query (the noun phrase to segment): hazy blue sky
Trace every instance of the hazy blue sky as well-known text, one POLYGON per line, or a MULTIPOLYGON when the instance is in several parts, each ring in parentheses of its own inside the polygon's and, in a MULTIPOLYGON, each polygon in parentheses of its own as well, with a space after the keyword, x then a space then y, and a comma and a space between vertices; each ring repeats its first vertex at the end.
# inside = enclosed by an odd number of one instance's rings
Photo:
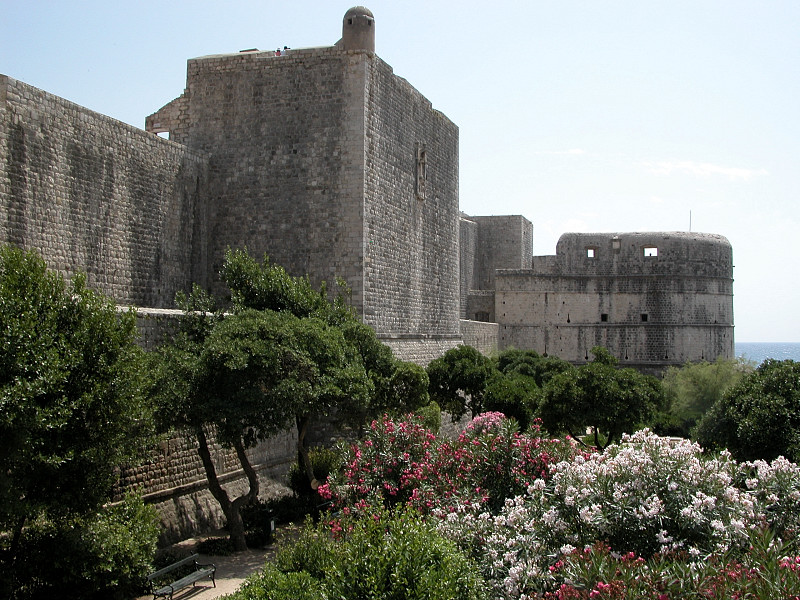
MULTIPOLYGON (((800 341, 800 202, 800 1, 683 0, 472 2, 374 0, 366 4, 376 16, 376 52, 460 127, 460 195, 462 211, 472 214, 523 214, 534 223, 534 254, 553 254, 558 236, 565 231, 620 231, 689 230, 700 231, 725 235, 733 245, 736 334, 737 341, 800 341)), ((352 4, 327 1, 123 1, 57 2, 0 0, 0 72, 141 128, 145 117, 183 92, 187 58, 252 48, 330 46, 340 38, 342 16, 352 4)))

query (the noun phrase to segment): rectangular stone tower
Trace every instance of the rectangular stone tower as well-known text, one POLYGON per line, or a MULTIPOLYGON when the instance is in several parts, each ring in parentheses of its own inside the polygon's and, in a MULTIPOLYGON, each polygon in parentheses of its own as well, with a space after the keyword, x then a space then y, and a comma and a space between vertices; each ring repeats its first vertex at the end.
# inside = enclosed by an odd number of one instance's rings
POLYGON ((459 334, 458 233, 458 128, 371 51, 332 47, 276 52, 254 51, 190 59, 185 94, 146 119, 146 129, 156 132, 168 131, 172 140, 208 154, 210 179, 206 205, 209 285, 219 287, 218 272, 226 248, 246 248, 259 259, 264 253, 295 275, 308 273, 314 283, 343 277, 352 290, 354 306, 382 337, 453 337, 459 334))

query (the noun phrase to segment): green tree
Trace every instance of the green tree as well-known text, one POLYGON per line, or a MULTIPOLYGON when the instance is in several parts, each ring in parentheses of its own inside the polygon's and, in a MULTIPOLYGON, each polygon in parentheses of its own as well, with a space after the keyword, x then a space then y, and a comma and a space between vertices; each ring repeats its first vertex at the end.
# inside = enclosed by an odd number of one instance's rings
POLYGON ((495 359, 498 370, 505 374, 511 374, 515 373, 533 378, 538 387, 542 387, 555 375, 573 368, 569 362, 557 357, 549 356, 543 356, 532 350, 511 349, 500 352, 495 359))
POLYGON ((663 392, 659 380, 629 368, 617 369, 617 361, 604 347, 595 347, 591 350, 595 358, 592 362, 554 376, 544 387, 539 413, 545 428, 553 433, 564 431, 581 442, 587 428, 591 429, 596 447, 603 449, 609 444, 620 439, 622 434, 650 422, 663 402, 663 392))
POLYGON ((489 381, 486 387, 483 402, 483 410, 488 411, 494 411, 502 413, 507 417, 512 418, 516 421, 521 432, 527 430, 534 418, 538 405, 539 388, 532 377, 513 371, 507 375, 497 371, 489 381))
POLYGON ((745 373, 752 372, 752 366, 738 359, 727 359, 720 357, 714 362, 703 361, 695 363, 688 363, 681 367, 669 367, 662 380, 668 408, 667 418, 660 433, 689 437, 694 427, 708 410, 721 399, 725 391, 737 383, 745 373))
POLYGON ((84 275, 77 275, 69 282, 49 271, 39 255, 4 245, 0 251, 0 440, 0 529, 11 534, 0 543, 7 543, 12 563, 25 525, 41 518, 56 524, 96 512, 109 498, 117 477, 116 468, 136 457, 151 433, 151 412, 144 393, 143 351, 136 345, 135 315, 131 312, 119 312, 110 300, 86 288, 84 275))
POLYGON ((430 362, 427 368, 430 385, 429 390, 431 399, 438 403, 442 410, 449 412, 453 420, 457 420, 469 410, 473 418, 484 411, 483 400, 487 385, 496 371, 493 361, 472 347, 465 344, 446 351, 444 355, 430 362))
POLYGON ((200 454, 209 482, 209 488, 225 514, 232 541, 237 549, 246 549, 241 509, 255 500, 259 490, 258 478, 245 452, 259 442, 293 425, 297 426, 302 437, 312 415, 323 415, 344 402, 365 402, 370 390, 367 377, 359 358, 345 341, 340 331, 315 318, 299 318, 287 312, 244 310, 218 321, 200 345, 182 349, 179 343, 165 349, 160 381, 164 384, 159 395, 171 425, 187 427, 197 436, 200 454), (219 444, 235 451, 249 482, 249 490, 233 500, 220 484, 209 448, 207 430, 215 430, 219 444))
POLYGON ((744 376, 717 401, 701 420, 696 431, 697 440, 704 446, 718 449, 727 448, 737 460, 772 460, 781 455, 794 462, 800 461, 800 363, 791 360, 779 361, 768 358, 754 372, 744 376))
MULTIPOLYGON (((272 264, 266 255, 260 263, 243 250, 228 249, 221 274, 231 291, 231 297, 235 311, 251 309, 289 313, 300 318, 314 318, 340 330, 348 347, 348 362, 361 362, 369 377, 368 385, 374 389, 374 409, 387 407, 398 400, 398 393, 404 390, 416 393, 420 386, 412 383, 412 376, 419 374, 408 369, 394 359, 390 348, 378 340, 374 330, 361 322, 348 302, 350 291, 342 280, 337 281, 339 292, 330 298, 325 284, 315 291, 307 276, 293 278, 281 266, 272 264), (353 356, 349 349, 354 349, 358 356, 353 356)), ((305 439, 310 422, 320 412, 316 410, 299 409, 294 416, 298 434, 298 460, 302 471, 308 474, 310 484, 314 487, 316 482, 305 439)), ((370 413, 368 404, 363 396, 356 394, 339 402, 334 411, 327 407, 322 414, 329 415, 334 412, 336 419, 362 425, 370 413)), ((402 399, 413 409, 422 404, 426 399, 417 395, 402 399)))
POLYGON ((396 364, 390 350, 378 341, 372 329, 358 322, 342 294, 329 301, 325 288, 315 292, 307 277, 292 277, 265 257, 260 264, 244 251, 227 251, 221 277, 231 287, 232 312, 223 317, 211 296, 195 288, 191 296, 178 298, 185 314, 175 339, 161 350, 158 384, 153 390, 168 417, 164 427, 184 427, 195 434, 211 491, 224 511, 233 543, 238 549, 246 547, 240 510, 257 498, 259 482, 245 451, 262 440, 295 425, 298 432, 298 462, 313 488, 316 481, 305 440, 309 425, 314 418, 353 415, 363 418, 378 378, 390 379, 396 364), (249 482, 248 491, 233 499, 219 483, 209 448, 208 432, 213 430, 222 446, 235 451, 249 482))

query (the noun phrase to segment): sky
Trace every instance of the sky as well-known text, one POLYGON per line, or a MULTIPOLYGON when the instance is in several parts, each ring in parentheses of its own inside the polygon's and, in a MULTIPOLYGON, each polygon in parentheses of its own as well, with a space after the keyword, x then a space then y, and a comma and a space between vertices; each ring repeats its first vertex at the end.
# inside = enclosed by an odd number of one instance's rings
MULTIPOLYGON (((796 0, 595 0, 459 1, 375 0, 365 3, 376 18, 376 53, 460 128, 460 210, 473 215, 522 214, 534 223, 534 255, 554 254, 558 237, 565 232, 691 231, 725 235, 734 249, 735 340, 743 342, 800 342, 800 152, 800 3, 796 0)), ((342 16, 354 4, 320 0, 72 1, 0 0, 0 72, 140 128, 145 118, 184 91, 187 58, 257 48, 328 46, 340 39, 342 16)))

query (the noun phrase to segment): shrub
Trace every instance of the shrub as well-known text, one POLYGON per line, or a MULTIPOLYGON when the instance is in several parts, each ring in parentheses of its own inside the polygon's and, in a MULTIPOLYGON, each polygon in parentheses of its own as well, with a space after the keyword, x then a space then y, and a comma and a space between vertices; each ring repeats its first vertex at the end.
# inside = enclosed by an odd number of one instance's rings
POLYGON ((263 571, 249 577, 235 593, 221 597, 221 600, 325 600, 329 598, 321 582, 315 579, 308 572, 282 572, 271 563, 267 563, 263 571))
POLYGON ((800 363, 790 360, 780 361, 767 359, 754 372, 743 377, 718 400, 697 426, 696 436, 699 442, 709 447, 726 448, 739 460, 772 460, 782 455, 795 462, 800 460, 800 363))
POLYGON ((393 512, 381 510, 371 511, 362 519, 347 518, 313 526, 309 520, 297 544, 279 553, 274 567, 268 567, 264 574, 250 579, 235 600, 307 598, 312 591, 315 598, 356 598, 456 600, 479 600, 485 597, 483 582, 468 559, 450 541, 443 538, 412 509, 406 508, 393 512))
MULTIPOLYGON (((784 540, 795 541, 800 521, 800 469, 782 458, 770 464, 763 462, 738 464, 727 454, 707 457, 695 443, 660 438, 644 430, 607 449, 605 453, 583 456, 556 464, 550 481, 536 480, 524 494, 508 500, 498 515, 482 512, 473 505, 456 505, 454 512, 440 511, 439 531, 472 556, 497 598, 519 598, 530 593, 554 592, 550 575, 559 558, 603 541, 616 556, 631 554, 646 560, 659 556, 682 556, 678 563, 685 566, 712 556, 724 564, 745 563, 754 568, 754 534, 765 529, 766 545, 788 553, 784 540)), ((561 598, 586 598, 570 587, 561 598)), ((600 570, 602 561, 595 553, 594 566, 600 570)), ((600 589, 594 597, 640 597, 604 595, 600 589)), ((800 560, 791 568, 800 570, 800 560)))
POLYGON ((428 475, 426 471, 432 460, 436 439, 434 435, 423 427, 418 420, 409 422, 392 420, 387 414, 380 419, 372 422, 363 440, 351 447, 344 457, 342 470, 329 478, 329 483, 319 487, 319 494, 326 499, 334 499, 336 506, 391 506, 410 500, 414 491, 428 475))
POLYGON ((665 429, 667 434, 689 437, 691 431, 712 405, 720 400, 724 392, 738 381, 751 367, 739 359, 727 359, 720 357, 714 363, 703 361, 697 363, 689 363, 679 368, 670 366, 664 375, 662 383, 669 406, 665 429))
POLYGON ((8 596, 14 600, 48 598, 112 598, 130 596, 141 592, 145 576, 150 570, 155 555, 158 530, 158 517, 152 506, 146 505, 139 497, 128 497, 122 503, 105 508, 95 515, 66 522, 37 522, 25 531, 18 557, 14 588, 8 596))
POLYGON ((438 440, 417 422, 394 421, 385 415, 381 421, 373 422, 364 440, 352 446, 346 455, 343 469, 330 477, 328 484, 320 487, 320 493, 324 498, 333 499, 337 507, 393 506, 407 501, 423 512, 458 503, 478 504, 488 502, 492 510, 498 510, 506 498, 523 492, 536 478, 548 477, 550 465, 577 454, 575 444, 558 440, 547 440, 539 437, 538 422, 533 425, 529 435, 520 435, 514 422, 497 413, 484 413, 473 420, 457 440, 451 441, 438 440))
POLYGON ((500 412, 507 417, 516 420, 521 431, 526 431, 533 420, 538 404, 539 389, 532 377, 513 371, 507 375, 498 371, 489 381, 486 387, 483 404, 486 411, 500 412))
POLYGON ((553 591, 545 594, 544 598, 556 600, 602 598, 626 599, 651 598, 662 600, 677 598, 689 598, 725 600, 750 598, 765 599, 769 598, 796 599, 800 597, 800 559, 787 557, 787 553, 797 550, 774 540, 768 531, 759 529, 751 532, 747 551, 714 554, 701 561, 689 561, 685 555, 672 553, 645 559, 632 553, 621 555, 615 553, 605 544, 599 543, 582 550, 572 550, 551 568, 553 591))
POLYGON ((426 405, 416 410, 416 414, 420 419, 423 427, 434 434, 438 434, 441 428, 442 416, 441 410, 438 404, 433 401, 426 405))

